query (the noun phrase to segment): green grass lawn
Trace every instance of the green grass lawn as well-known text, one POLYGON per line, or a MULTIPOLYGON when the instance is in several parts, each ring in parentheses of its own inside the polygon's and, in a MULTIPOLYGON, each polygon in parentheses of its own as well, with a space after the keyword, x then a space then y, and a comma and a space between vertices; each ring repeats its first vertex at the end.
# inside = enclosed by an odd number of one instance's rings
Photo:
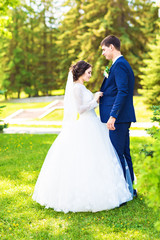
POLYGON ((149 109, 148 110, 148 106, 144 104, 144 97, 140 96, 134 96, 133 99, 134 104, 135 108, 136 117, 138 122, 148 122, 152 121, 149 119, 153 116, 153 112, 149 109))
MULTIPOLYGON (((38 135, 16 134, 14 135, 0 134, 0 151, 1 155, 0 166, 0 193, 1 197, 0 206, 0 240, 27 240, 31 239, 36 240, 107 240, 145 240, 160 240, 160 234, 154 229, 154 223, 158 217, 158 213, 153 212, 145 203, 146 194, 143 189, 138 189, 139 193, 139 197, 128 203, 124 206, 113 210, 94 213, 58 213, 51 209, 46 209, 32 200, 32 196, 35 184, 40 170, 47 152, 57 135, 38 135)), ((139 162, 136 158, 142 145, 151 141, 151 138, 146 138, 131 138, 131 150, 133 158, 135 171, 138 179, 139 173, 139 162)))
POLYGON ((58 109, 54 111, 47 115, 42 119, 40 120, 53 121, 62 121, 63 119, 63 109, 58 109))

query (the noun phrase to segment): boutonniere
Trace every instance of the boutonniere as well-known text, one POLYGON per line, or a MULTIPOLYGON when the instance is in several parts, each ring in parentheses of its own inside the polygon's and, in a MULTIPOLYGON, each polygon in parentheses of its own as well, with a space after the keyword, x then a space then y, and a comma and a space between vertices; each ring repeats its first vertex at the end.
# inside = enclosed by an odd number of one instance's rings
POLYGON ((104 75, 107 79, 108 78, 110 69, 109 68, 107 65, 104 71, 104 75))

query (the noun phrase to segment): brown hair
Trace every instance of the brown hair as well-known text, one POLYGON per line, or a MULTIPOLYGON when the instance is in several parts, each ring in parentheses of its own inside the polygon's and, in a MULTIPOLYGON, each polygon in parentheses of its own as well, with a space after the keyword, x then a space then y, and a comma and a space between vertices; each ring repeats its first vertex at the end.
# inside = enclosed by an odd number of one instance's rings
POLYGON ((112 44, 119 52, 120 50, 120 42, 119 38, 115 37, 117 36, 110 35, 108 36, 102 40, 101 45, 102 47, 104 45, 108 47, 112 44))
POLYGON ((77 81, 79 77, 83 75, 87 69, 91 67, 91 65, 83 60, 82 60, 80 61, 79 61, 75 64, 70 67, 71 72, 72 70, 73 77, 73 81, 77 81))

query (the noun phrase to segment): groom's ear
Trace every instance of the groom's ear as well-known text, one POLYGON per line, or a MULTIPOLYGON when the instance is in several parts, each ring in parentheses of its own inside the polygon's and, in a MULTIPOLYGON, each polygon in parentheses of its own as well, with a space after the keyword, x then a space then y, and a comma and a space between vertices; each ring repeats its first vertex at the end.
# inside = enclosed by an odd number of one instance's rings
POLYGON ((111 50, 114 50, 115 48, 113 44, 110 44, 109 47, 111 50))

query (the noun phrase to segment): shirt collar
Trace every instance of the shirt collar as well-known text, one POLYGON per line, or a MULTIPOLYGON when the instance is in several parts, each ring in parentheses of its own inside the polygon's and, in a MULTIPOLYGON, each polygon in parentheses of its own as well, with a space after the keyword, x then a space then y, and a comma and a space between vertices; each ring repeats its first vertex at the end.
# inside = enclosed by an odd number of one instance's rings
POLYGON ((112 65, 116 62, 117 59, 123 56, 124 55, 119 55, 121 56, 116 57, 113 62, 112 65))

